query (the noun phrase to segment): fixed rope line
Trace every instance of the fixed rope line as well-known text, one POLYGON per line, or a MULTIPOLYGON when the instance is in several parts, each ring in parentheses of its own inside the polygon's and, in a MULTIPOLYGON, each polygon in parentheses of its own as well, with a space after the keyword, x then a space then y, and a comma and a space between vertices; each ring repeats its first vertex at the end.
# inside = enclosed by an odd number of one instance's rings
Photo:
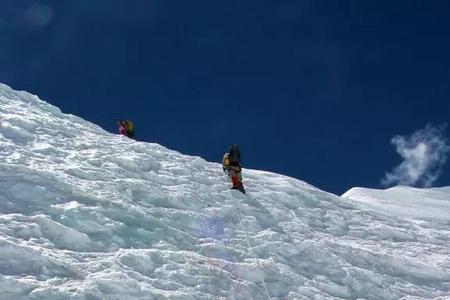
POLYGON ((233 206, 236 213, 238 217, 240 225, 245 234, 245 237, 247 245, 248 250, 250 251, 252 255, 255 259, 257 264, 258 272, 261 278, 261 283, 262 281, 263 285, 267 298, 267 299, 271 300, 270 294, 269 294, 268 290, 267 285, 261 271, 262 270, 260 262, 258 258, 251 248, 250 245, 248 233, 245 229, 243 225, 242 217, 237 208, 237 205, 234 198, 232 197, 233 206))

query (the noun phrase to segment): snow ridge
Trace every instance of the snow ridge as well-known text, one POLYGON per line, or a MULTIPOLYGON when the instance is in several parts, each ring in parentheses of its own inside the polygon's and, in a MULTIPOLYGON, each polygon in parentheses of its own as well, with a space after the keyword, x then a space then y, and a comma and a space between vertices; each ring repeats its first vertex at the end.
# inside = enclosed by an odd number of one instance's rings
POLYGON ((64 114, 57 108, 25 92, 19 92, 0 84, 0 299, 71 299, 76 300, 111 299, 174 299, 178 300, 209 299, 268 299, 276 300, 299 299, 450 299, 450 220, 443 218, 423 220, 398 214, 390 216, 383 212, 363 207, 359 201, 339 197, 319 190, 304 182, 276 174, 253 170, 243 170, 248 196, 229 190, 229 184, 219 164, 169 150, 157 144, 138 142, 106 132, 99 127, 74 116, 64 114))

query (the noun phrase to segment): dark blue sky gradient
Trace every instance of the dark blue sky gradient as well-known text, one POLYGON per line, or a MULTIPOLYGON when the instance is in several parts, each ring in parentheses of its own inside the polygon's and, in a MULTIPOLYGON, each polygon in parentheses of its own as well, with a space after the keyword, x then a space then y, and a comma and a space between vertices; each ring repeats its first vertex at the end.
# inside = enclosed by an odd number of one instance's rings
MULTIPOLYGON (((331 0, 327 1, 248 0, 230 1, 142 0, 81 0, 55 1, 0 0, 0 81, 19 89, 30 91, 63 110, 98 124, 113 133, 117 117, 135 120, 137 140, 155 142, 190 155, 197 155, 218 162, 230 143, 241 144, 244 166, 278 172, 301 179, 330 192, 341 193, 354 186, 378 187, 385 172, 401 162, 389 140, 396 134, 409 134, 429 123, 438 125, 448 121, 450 113, 450 0, 394 1, 331 0)), ((450 185, 449 164, 436 185, 450 185)))

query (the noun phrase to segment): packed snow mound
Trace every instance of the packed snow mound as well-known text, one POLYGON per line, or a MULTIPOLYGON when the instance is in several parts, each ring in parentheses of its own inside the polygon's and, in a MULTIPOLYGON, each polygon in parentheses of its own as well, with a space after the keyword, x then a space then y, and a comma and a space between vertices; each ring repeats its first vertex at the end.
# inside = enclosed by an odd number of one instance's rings
POLYGON ((360 202, 342 198, 319 190, 301 181, 272 173, 244 169, 244 180, 248 195, 229 190, 229 183, 219 164, 208 162, 198 157, 187 156, 155 144, 139 142, 106 132, 99 127, 74 116, 64 114, 58 109, 32 95, 0 86, 0 299, 59 299, 86 300, 117 299, 236 300, 277 299, 450 299, 450 220, 419 222, 413 219, 361 207, 360 202))
POLYGON ((407 218, 440 221, 446 223, 450 221, 450 187, 432 188, 422 189, 404 186, 398 186, 383 190, 360 188, 352 188, 341 197, 360 202, 367 209, 371 209, 384 212, 391 215, 407 218))

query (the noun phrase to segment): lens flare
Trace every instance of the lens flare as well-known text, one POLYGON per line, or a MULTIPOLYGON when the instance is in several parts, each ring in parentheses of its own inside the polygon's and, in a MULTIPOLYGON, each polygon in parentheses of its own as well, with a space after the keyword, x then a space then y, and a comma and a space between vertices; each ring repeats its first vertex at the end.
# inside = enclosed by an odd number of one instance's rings
POLYGON ((53 10, 51 6, 43 4, 32 4, 26 11, 24 15, 24 22, 31 27, 38 28, 42 28, 48 25, 53 15, 53 10))

